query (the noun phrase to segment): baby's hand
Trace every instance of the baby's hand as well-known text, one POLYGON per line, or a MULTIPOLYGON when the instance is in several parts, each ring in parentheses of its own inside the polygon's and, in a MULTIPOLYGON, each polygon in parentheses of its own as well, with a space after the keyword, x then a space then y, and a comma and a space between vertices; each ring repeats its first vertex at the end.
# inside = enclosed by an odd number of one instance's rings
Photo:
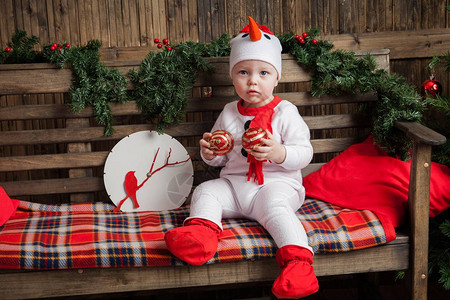
POLYGON ((210 149, 210 142, 209 142, 212 135, 210 132, 206 132, 203 134, 203 138, 202 138, 199 143, 200 145, 200 150, 202 154, 205 159, 210 160, 214 159, 216 156, 214 152, 210 149))
POLYGON ((255 158, 257 160, 269 160, 278 164, 284 162, 286 155, 286 151, 285 147, 273 139, 273 135, 267 130, 266 131, 267 135, 267 139, 261 139, 263 145, 254 147, 251 153, 255 158))

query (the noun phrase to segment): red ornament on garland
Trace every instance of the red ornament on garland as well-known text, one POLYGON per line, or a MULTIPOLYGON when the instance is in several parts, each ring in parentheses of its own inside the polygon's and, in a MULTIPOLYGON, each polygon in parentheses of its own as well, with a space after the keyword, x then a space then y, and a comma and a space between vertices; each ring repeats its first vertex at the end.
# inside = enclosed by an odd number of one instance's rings
POLYGON ((209 142, 210 142, 210 148, 215 154, 220 156, 228 154, 233 149, 234 145, 234 140, 231 134, 228 132, 224 130, 217 130, 213 132, 209 142))
POLYGON ((6 47, 5 50, 5 52, 10 52, 12 49, 10 47, 6 47))
POLYGON ((251 152, 255 146, 259 146, 263 144, 261 140, 267 138, 267 134, 265 130, 261 128, 252 127, 252 128, 247 129, 244 133, 242 137, 242 146, 247 152, 251 152))
POLYGON ((428 94, 434 97, 435 96, 439 95, 442 91, 442 86, 438 81, 434 79, 434 76, 430 76, 430 79, 423 82, 421 89, 421 92, 422 96, 426 96, 428 94))

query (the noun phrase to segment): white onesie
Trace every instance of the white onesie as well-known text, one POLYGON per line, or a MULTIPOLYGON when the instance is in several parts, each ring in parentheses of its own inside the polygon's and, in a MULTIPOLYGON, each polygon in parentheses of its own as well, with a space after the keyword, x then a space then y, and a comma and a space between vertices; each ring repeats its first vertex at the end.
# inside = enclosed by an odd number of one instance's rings
POLYGON ((189 219, 194 218, 200 218, 210 220, 222 228, 221 218, 230 218, 243 217, 258 221, 271 235, 279 248, 288 245, 297 245, 312 250, 308 245, 308 240, 304 229, 294 212, 304 203, 305 192, 302 183, 301 169, 307 166, 312 159, 313 151, 310 141, 310 134, 309 129, 299 114, 296 106, 283 99, 274 109, 271 125, 273 138, 286 148, 286 157, 283 163, 279 164, 268 161, 263 163, 264 184, 260 185, 253 180, 247 181, 249 166, 247 159, 243 154, 241 137, 246 123, 255 117, 240 115, 237 100, 226 105, 216 121, 211 132, 220 129, 228 131, 233 136, 235 144, 233 150, 226 155, 216 157, 212 160, 203 159, 209 166, 223 166, 220 174, 220 178, 204 182, 197 187, 193 194, 189 219))

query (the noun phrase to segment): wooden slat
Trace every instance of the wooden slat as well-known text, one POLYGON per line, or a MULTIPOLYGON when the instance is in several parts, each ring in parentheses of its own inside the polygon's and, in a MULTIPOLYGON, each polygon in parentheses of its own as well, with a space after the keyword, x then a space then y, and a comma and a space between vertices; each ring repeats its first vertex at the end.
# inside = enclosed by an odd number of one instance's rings
POLYGON ((35 170, 55 169, 64 168, 78 168, 98 166, 102 166, 104 163, 109 152, 107 151, 103 151, 99 152, 79 153, 70 153, 42 155, 35 155, 4 157, 0 157, 0 172, 14 171, 35 170))
POLYGON ((0 186, 4 188, 8 195, 15 196, 15 197, 20 196, 36 195, 63 194, 87 192, 92 192, 104 190, 103 178, 97 177, 86 177, 84 178, 74 178, 70 179, 66 178, 56 179, 50 179, 36 180, 12 182, 0 182, 0 186))
MULTIPOLYGON (((0 275, 0 287, 4 299, 19 299, 32 296, 37 298, 76 295, 83 295, 116 292, 146 291, 190 287, 213 287, 218 285, 273 281, 278 276, 280 271, 274 258, 265 260, 245 261, 198 266, 158 267, 134 268, 107 268, 87 269, 25 272, 19 273, 10 272, 0 275), (24 285, 23 281, 29 283, 24 285)), ((405 269, 408 267, 408 251, 407 237, 395 243, 367 249, 343 253, 318 255, 313 259, 316 276, 323 276, 405 269)))
POLYGON ((303 177, 308 175, 309 174, 318 170, 325 164, 323 163, 310 163, 308 166, 301 170, 302 175, 303 177))
MULTIPOLYGON (((22 145, 64 143, 79 142, 105 141, 119 139, 138 131, 149 130, 155 130, 157 126, 141 124, 142 125, 126 125, 114 126, 115 132, 112 136, 104 136, 104 129, 101 127, 79 128, 73 129, 60 129, 38 130, 14 131, 6 131, 0 132, 0 146, 11 145, 22 145)), ((200 135, 204 132, 209 130, 213 126, 212 122, 198 122, 196 123, 184 123, 172 126, 166 129, 165 133, 175 137, 200 135)))
MULTIPOLYGON (((40 104, 38 105, 24 105, 16 106, 0 107, 0 120, 4 121, 9 120, 25 120, 48 119, 54 119, 59 118, 63 119, 72 118, 81 118, 92 117, 93 113, 92 107, 87 107, 79 112, 75 113, 71 111, 67 104, 40 104)), ((131 101, 126 103, 111 103, 112 112, 114 116, 131 115, 136 115, 140 114, 135 101, 131 101)))
MULTIPOLYGON (((8 64, 4 65, 0 65, 0 95, 4 95, 34 93, 57 93, 68 92, 70 88, 72 80, 72 75, 70 69, 60 69, 55 66, 48 64, 21 64, 15 65, 8 64)), ((216 58, 207 58, 216 68, 214 73, 200 73, 194 85, 195 86, 210 86, 213 81, 215 86, 231 85, 231 79, 229 75, 228 61, 229 57, 220 57, 216 58)), ((310 80, 310 75, 302 68, 298 64, 290 55, 283 54, 283 74, 280 83, 301 82, 310 80)), ((132 60, 134 61, 108 62, 103 63, 108 67, 117 69, 125 75, 130 69, 139 67, 140 61, 132 60)))
POLYGON ((381 48, 390 49, 390 59, 421 58, 427 58, 447 52, 450 47, 450 28, 438 28, 434 29, 414 30, 391 31, 387 34, 386 32, 358 33, 350 33, 334 35, 327 35, 322 37, 334 43, 335 48, 349 50, 379 49, 381 48))
POLYGON ((311 143, 313 147, 315 155, 316 154, 323 153, 327 153, 340 152, 346 149, 352 145, 356 143, 361 142, 362 137, 350 137, 348 138, 337 138, 323 139, 319 139, 311 140, 311 143))
MULTIPOLYGON (((34 170, 61 169, 74 168, 82 168, 103 166, 110 151, 96 151, 98 152, 76 153, 48 154, 40 155, 11 156, 7 157, 0 157, 0 172, 8 172, 34 170)), ((199 153, 199 147, 184 147, 191 156, 199 153)), ((194 161, 195 157, 193 157, 194 161)))
POLYGON ((36 69, 18 69, 14 71, 6 71, 0 70, 0 80, 2 83, 0 86, 0 95, 35 93, 50 93, 67 92, 71 86, 72 80, 71 70, 65 69, 49 68, 45 69, 40 68, 36 69))
MULTIPOLYGON (((82 153, 34 155, 5 157, 0 157, 0 172, 30 171, 35 170, 59 169, 96 167, 103 166, 110 151, 97 151, 99 152, 82 153)), ((344 150, 350 146, 352 141, 357 139, 347 138, 349 139, 341 139, 340 145, 330 143, 328 146, 328 141, 313 140, 312 142, 315 153, 337 152, 344 150), (326 145, 322 145, 323 141, 326 145)), ((311 164, 302 171, 303 175, 304 176, 319 169, 324 163, 318 164, 311 164)), ((199 153, 199 147, 185 147, 189 155, 194 155, 199 153)), ((196 160, 194 156, 192 160, 196 160)))
MULTIPOLYGON (((91 117, 93 113, 92 107, 88 107, 77 113, 72 112, 66 104, 39 104, 37 105, 24 105, 0 107, 0 120, 4 121, 11 120, 30 120, 45 119, 68 118, 91 117)), ((285 99, 298 106, 322 105, 350 103, 354 102, 359 103, 367 102, 376 100, 376 95, 372 93, 364 95, 342 95, 334 97, 328 96, 324 96, 320 98, 315 98, 308 92, 293 92, 291 93, 276 93, 280 98, 285 99)), ((236 96, 220 96, 210 98, 206 97, 202 98, 192 98, 188 100, 187 112, 218 111, 222 110, 225 104, 236 100, 236 96)), ((131 101, 126 103, 111 103, 112 114, 115 116, 132 115, 140 115, 141 113, 138 109, 135 101, 131 101)))
POLYGON ((323 129, 332 129, 343 128, 358 127, 362 127, 370 125, 370 120, 359 115, 351 114, 343 114, 341 115, 337 115, 315 116, 307 116, 303 117, 304 120, 310 129, 310 130, 323 129))
MULTIPOLYGON (((120 139, 135 132, 145 130, 155 130, 155 126, 150 124, 146 125, 120 125, 114 127, 115 131, 114 135, 110 136, 104 136, 104 131, 103 127, 99 127, 63 129, 33 130, 13 131, 6 131, 0 132, 0 146, 10 145, 33 144, 46 144, 59 143, 80 142, 103 141, 116 139, 120 139)), ((303 118, 311 130, 319 129, 359 127, 363 126, 365 123, 361 116, 344 114, 346 115, 315 116, 303 118)), ((184 136, 198 136, 211 129, 213 124, 212 122, 196 122, 194 123, 183 123, 169 127, 164 131, 168 134, 175 137, 184 136)))

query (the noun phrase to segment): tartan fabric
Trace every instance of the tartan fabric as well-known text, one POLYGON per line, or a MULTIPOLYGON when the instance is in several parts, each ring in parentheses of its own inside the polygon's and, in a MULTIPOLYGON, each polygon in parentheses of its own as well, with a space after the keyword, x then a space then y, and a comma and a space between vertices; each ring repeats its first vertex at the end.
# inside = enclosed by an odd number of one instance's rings
MULTIPOLYGON (((17 213, 0 228, 0 268, 15 269, 56 269, 79 268, 181 265, 185 263, 172 256, 166 248, 163 238, 165 232, 175 227, 181 226, 183 221, 189 215, 189 206, 169 211, 159 212, 112 212, 114 206, 102 203, 63 205, 46 205, 21 201, 17 213)), ((307 232, 311 245, 316 253, 349 251, 379 245, 387 242, 382 225, 374 213, 367 211, 359 211, 344 209, 316 200, 308 199, 297 213, 307 232)), ((270 236, 258 223, 244 219, 228 219, 223 221, 224 229, 216 255, 208 263, 226 262, 274 257, 277 248, 270 236)))

